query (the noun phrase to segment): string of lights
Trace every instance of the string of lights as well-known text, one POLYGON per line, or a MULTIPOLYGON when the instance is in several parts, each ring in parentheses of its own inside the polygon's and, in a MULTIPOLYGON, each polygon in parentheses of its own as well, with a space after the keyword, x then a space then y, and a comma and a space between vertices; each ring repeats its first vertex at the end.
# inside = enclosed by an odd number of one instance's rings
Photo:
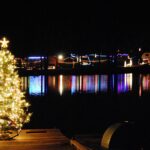
POLYGON ((0 54, 0 139, 8 139, 12 138, 17 135, 18 135, 24 123, 29 122, 31 114, 32 113, 28 113, 28 108, 30 105, 25 99, 24 93, 21 91, 20 86, 20 79, 16 70, 15 71, 16 66, 15 65, 15 61, 14 57, 8 49, 7 50, 9 41, 6 40, 6 38, 3 38, 3 40, 0 40, 1 47, 0 54))

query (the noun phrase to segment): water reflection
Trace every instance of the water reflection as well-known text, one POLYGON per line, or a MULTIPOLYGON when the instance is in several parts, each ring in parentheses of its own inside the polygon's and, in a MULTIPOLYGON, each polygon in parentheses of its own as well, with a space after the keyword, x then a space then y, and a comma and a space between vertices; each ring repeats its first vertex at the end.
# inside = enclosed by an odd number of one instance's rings
POLYGON ((123 93, 127 92, 132 91, 132 84, 133 80, 132 76, 134 75, 131 74, 122 74, 118 75, 118 81, 117 85, 118 89, 117 87, 118 93, 123 93))
POLYGON ((150 87, 150 75, 145 75, 144 77, 143 75, 142 82, 142 86, 144 91, 149 91, 150 87))
POLYGON ((108 90, 108 75, 100 75, 100 79, 98 85, 99 83, 100 89, 98 89, 98 91, 107 92, 108 90))
POLYGON ((60 75, 59 78, 58 82, 59 84, 59 92, 61 96, 63 93, 64 86, 63 81, 63 75, 60 75))
POLYGON ((41 76, 36 76, 22 77, 22 81, 21 79, 22 82, 21 87, 23 91, 27 91, 29 94, 30 95, 44 95, 46 93, 45 84, 45 76, 39 75, 41 76))
POLYGON ((28 81, 29 83, 29 94, 31 95, 35 94, 36 95, 43 95, 45 92, 45 76, 30 76, 28 81))
POLYGON ((105 74, 103 75, 68 75, 48 76, 41 75, 39 76, 34 76, 22 77, 21 80, 22 84, 21 89, 26 92, 30 95, 42 95, 47 94, 47 91, 58 93, 59 95, 70 94, 72 95, 78 93, 96 93, 94 94, 101 93, 117 93, 115 94, 128 93, 133 92, 139 94, 137 95, 142 96, 142 93, 150 90, 150 74, 144 75, 135 75, 135 76, 131 73, 127 73, 129 74, 113 74, 109 75, 105 74))

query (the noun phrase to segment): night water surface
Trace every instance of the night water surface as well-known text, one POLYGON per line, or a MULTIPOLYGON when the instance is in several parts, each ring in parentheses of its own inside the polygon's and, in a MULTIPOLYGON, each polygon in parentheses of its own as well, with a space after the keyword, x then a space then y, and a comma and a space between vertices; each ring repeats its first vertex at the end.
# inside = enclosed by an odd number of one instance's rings
POLYGON ((132 73, 128 73, 126 74, 118 74, 106 75, 108 74, 100 75, 66 75, 50 76, 46 76, 42 75, 36 76, 21 77, 22 85, 22 90, 26 92, 29 96, 43 96, 47 95, 52 92, 53 92, 57 95, 62 96, 67 95, 65 94, 74 96, 76 94, 96 94, 94 95, 101 94, 108 94, 116 92, 117 95, 124 94, 131 94, 133 93, 139 97, 146 93, 150 92, 150 74, 144 74, 146 75, 139 74, 133 75, 132 73))
POLYGON ((65 134, 71 137, 75 134, 84 133, 95 133, 99 134, 103 133, 106 128, 112 124, 118 122, 125 121, 129 121, 135 123, 138 127, 138 134, 144 139, 149 138, 150 129, 150 123, 149 125, 150 117, 150 109, 149 105, 150 97, 150 74, 136 74, 129 73, 125 74, 114 74, 92 75, 63 75, 47 76, 43 75, 35 76, 29 76, 21 77, 22 87, 21 85, 22 90, 26 92, 27 98, 31 104, 31 108, 30 108, 33 113, 30 123, 24 127, 31 128, 58 128, 62 130, 65 134))

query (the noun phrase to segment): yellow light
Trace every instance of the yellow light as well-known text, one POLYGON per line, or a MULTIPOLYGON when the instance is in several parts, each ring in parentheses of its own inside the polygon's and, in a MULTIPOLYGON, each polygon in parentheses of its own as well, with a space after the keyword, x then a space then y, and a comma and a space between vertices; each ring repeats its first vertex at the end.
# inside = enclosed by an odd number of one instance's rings
POLYGON ((29 103, 25 103, 25 107, 29 107, 31 105, 29 103))
POLYGON ((9 50, 7 50, 8 45, 9 41, 4 38, 0 41, 1 50, 0 51, 0 139, 7 139, 12 138, 12 135, 7 132, 9 129, 13 130, 14 128, 15 132, 18 132, 20 130, 24 123, 29 122, 31 115, 32 114, 28 113, 28 109, 27 108, 31 105, 27 102, 26 102, 24 93, 21 91, 20 86, 20 78, 18 74, 15 70, 16 66, 15 65, 14 57, 9 50), (7 135, 5 134, 6 132, 7 134, 7 135))
POLYGON ((131 58, 130 60, 130 66, 134 65, 133 64, 133 62, 131 58))
POLYGON ((63 55, 58 55, 58 59, 61 60, 63 59, 63 55))
POLYGON ((61 96, 63 93, 63 75, 60 75, 60 79, 59 92, 61 96))
POLYGON ((9 41, 8 41, 4 36, 2 40, 0 40, 1 46, 3 48, 7 48, 8 46, 9 41))
POLYGON ((127 65, 126 61, 124 61, 124 67, 128 66, 127 65))

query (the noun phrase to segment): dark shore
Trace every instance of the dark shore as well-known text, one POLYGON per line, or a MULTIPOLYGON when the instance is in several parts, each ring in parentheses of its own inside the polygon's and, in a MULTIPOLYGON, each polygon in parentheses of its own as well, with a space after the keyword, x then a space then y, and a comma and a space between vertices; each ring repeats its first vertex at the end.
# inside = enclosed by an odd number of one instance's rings
POLYGON ((109 74, 126 73, 150 73, 150 66, 148 65, 137 65, 130 67, 118 67, 111 65, 113 66, 105 66, 93 67, 87 66, 75 68, 74 69, 70 68, 62 68, 51 70, 32 70, 18 69, 18 73, 21 75, 57 75, 61 74, 68 75, 66 74, 70 75, 69 74, 73 75, 84 74, 88 75, 93 74, 109 74))

